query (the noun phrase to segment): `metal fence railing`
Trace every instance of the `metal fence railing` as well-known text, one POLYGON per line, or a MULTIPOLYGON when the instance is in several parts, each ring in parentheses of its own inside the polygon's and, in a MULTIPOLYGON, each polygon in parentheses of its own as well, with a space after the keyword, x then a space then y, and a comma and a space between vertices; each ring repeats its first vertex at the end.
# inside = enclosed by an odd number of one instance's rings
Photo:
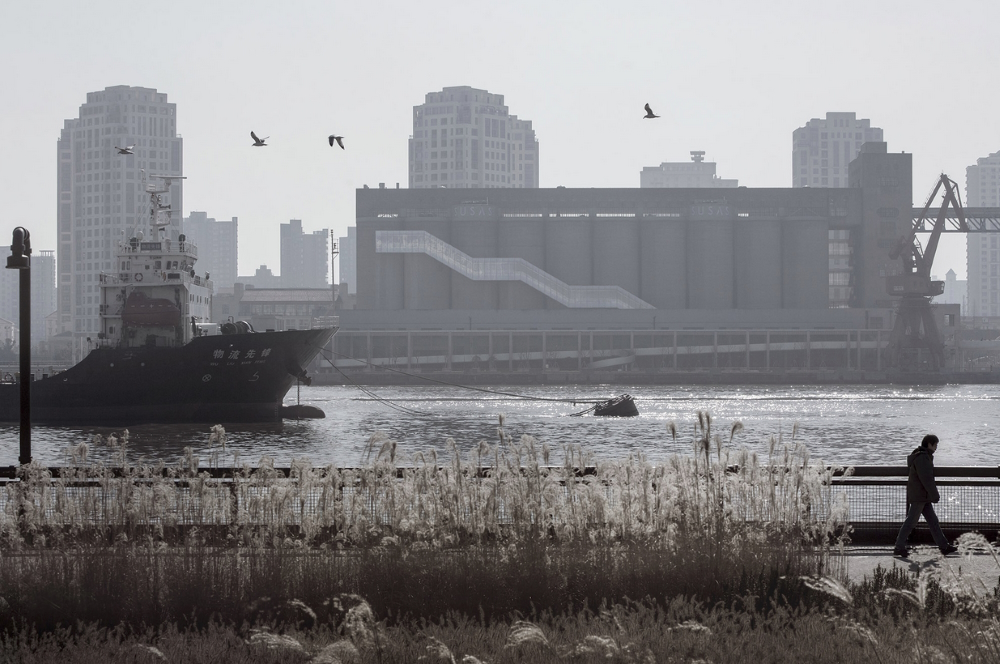
MULTIPOLYGON (((858 543, 892 543, 904 519, 907 506, 906 489, 908 470, 906 466, 856 466, 850 474, 838 473, 832 480, 833 492, 843 492, 847 498, 852 541, 858 543)), ((943 529, 950 538, 973 530, 994 539, 1000 530, 1000 466, 947 466, 934 469, 941 501, 933 506, 943 529)), ((926 523, 922 518, 910 539, 921 542, 932 542, 926 523)))

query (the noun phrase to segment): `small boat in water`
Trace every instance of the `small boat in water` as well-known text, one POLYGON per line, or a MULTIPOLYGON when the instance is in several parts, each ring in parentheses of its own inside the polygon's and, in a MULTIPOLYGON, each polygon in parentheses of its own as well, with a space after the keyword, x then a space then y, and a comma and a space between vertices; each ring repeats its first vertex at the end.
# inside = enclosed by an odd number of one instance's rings
POLYGON ((622 395, 600 403, 595 406, 593 412, 594 416, 627 417, 631 417, 639 415, 634 399, 630 394, 623 394, 622 395))

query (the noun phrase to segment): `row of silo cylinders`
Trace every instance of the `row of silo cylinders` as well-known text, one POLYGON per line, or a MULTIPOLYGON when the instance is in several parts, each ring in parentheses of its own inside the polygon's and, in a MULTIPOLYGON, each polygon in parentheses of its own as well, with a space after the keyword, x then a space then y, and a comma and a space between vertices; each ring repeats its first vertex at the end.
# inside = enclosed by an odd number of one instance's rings
MULTIPOLYGON (((823 220, 735 219, 707 219, 566 216, 461 220, 438 218, 380 219, 380 230, 424 230, 473 257, 522 258, 571 285, 618 285, 659 309, 732 309, 825 308, 828 303, 828 225, 823 220)), ((475 281, 461 275, 432 258, 421 254, 379 254, 379 303, 388 309, 527 309, 562 308, 524 283, 475 281)))

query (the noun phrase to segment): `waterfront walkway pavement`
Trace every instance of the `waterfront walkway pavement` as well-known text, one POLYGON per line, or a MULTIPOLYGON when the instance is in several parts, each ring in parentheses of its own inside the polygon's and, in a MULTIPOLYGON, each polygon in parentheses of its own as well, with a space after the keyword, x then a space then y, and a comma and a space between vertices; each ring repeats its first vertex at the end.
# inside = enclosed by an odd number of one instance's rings
POLYGON ((960 579, 968 583, 970 588, 978 592, 993 592, 1000 582, 1000 566, 994 558, 987 553, 977 553, 973 555, 958 555, 942 556, 935 546, 926 545, 913 547, 908 559, 902 559, 892 556, 892 547, 847 547, 843 556, 835 556, 838 560, 832 561, 835 565, 839 562, 843 563, 848 578, 851 582, 858 583, 866 576, 870 578, 876 568, 880 565, 887 570, 897 567, 903 568, 915 575, 919 573, 929 573, 943 579, 956 580, 960 579))

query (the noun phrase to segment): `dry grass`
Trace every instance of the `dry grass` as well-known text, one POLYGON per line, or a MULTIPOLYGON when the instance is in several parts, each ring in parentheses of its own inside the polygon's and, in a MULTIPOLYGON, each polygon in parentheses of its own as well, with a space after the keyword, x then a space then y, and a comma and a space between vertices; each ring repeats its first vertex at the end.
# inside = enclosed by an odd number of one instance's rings
POLYGON ((214 622, 204 629, 181 628, 172 623, 145 630, 107 629, 91 626, 53 630, 41 635, 28 629, 0 634, 0 660, 34 662, 197 662, 217 661, 322 663, 451 662, 466 664, 489 663, 612 662, 634 664, 761 662, 878 662, 888 664, 919 662, 967 662, 971 664, 993 664, 1000 661, 1000 631, 995 618, 956 616, 945 619, 930 618, 914 609, 902 616, 885 613, 868 614, 819 606, 794 608, 776 604, 761 612, 752 602, 709 605, 681 597, 665 603, 633 602, 603 606, 594 610, 514 616, 504 621, 485 621, 455 613, 434 621, 415 620, 389 625, 362 611, 349 619, 330 619, 310 629, 279 624, 250 630, 214 622))
MULTIPOLYGON (((234 630, 245 642, 235 650, 258 647, 245 630, 266 618, 259 603, 300 601, 317 610, 344 592, 365 596, 388 630, 401 630, 379 650, 362 652, 363 661, 410 661, 447 652, 481 658, 464 642, 496 645, 481 653, 484 661, 551 661, 551 656, 636 658, 644 652, 677 652, 670 643, 701 638, 699 628, 662 611, 683 596, 689 607, 749 605, 721 621, 752 614, 756 626, 778 598, 784 611, 800 611, 814 601, 800 577, 830 572, 831 550, 847 519, 847 505, 833 500, 829 481, 832 471, 811 459, 803 446, 774 439, 766 462, 735 445, 739 422, 718 435, 708 413, 699 413, 690 453, 656 465, 641 455, 597 463, 595 473, 580 477, 578 470, 596 464, 584 449, 570 446, 555 453, 528 436, 511 442, 500 426, 497 444, 482 443, 463 456, 449 440, 447 458, 403 455, 395 442, 372 438, 372 459, 360 469, 314 468, 305 461, 294 462, 291 479, 281 476, 267 458, 230 481, 211 479, 191 451, 175 466, 130 463, 127 434, 89 445, 112 445, 124 479, 103 464, 87 463, 88 445, 73 448, 75 466, 55 479, 37 465, 26 469, 19 482, 5 487, 0 501, 0 626, 7 626, 7 646, 21 648, 32 633, 39 654, 55 639, 85 639, 73 646, 109 654, 93 643, 139 643, 153 626, 183 625, 157 644, 170 661, 208 661, 211 657, 166 653, 181 642, 192 644, 212 628, 223 643, 234 630), (531 619, 549 642, 549 650, 534 655, 506 645, 511 615, 531 619), (628 606, 637 631, 626 638, 594 631, 600 605, 628 606), (431 625, 442 625, 435 642, 426 640, 431 625), (447 615, 458 631, 447 632, 447 615), (564 634, 569 624, 585 625, 564 634)), ((284 661, 305 661, 320 654, 320 642, 284 654, 284 661)), ((225 431, 213 427, 215 450, 206 463, 217 466, 224 455, 225 431)), ((152 656, 132 648, 107 660, 152 656)), ((247 661, 269 661, 266 654, 247 656, 247 661)))
MULTIPOLYGON (((105 464, 86 464, 86 444, 72 450, 76 464, 54 480, 43 467, 27 466, 19 482, 6 486, 0 499, 0 544, 9 549, 47 545, 97 533, 107 539, 145 537, 161 538, 198 527, 203 537, 222 532, 229 543, 275 543, 292 539, 313 545, 327 542, 340 548, 397 545, 440 548, 461 544, 548 542, 601 544, 623 543, 672 548, 696 544, 706 554, 720 558, 731 547, 765 542, 826 544, 846 524, 847 504, 833 500, 829 480, 832 471, 812 462, 805 447, 773 439, 766 464, 746 450, 733 447, 733 438, 743 425, 733 424, 726 438, 713 432, 710 414, 700 413, 691 453, 657 465, 640 455, 596 463, 596 474, 578 478, 576 471, 595 462, 580 446, 561 449, 561 462, 552 463, 553 452, 527 435, 515 443, 506 439, 501 425, 498 444, 481 443, 463 457, 450 439, 447 460, 425 455, 404 456, 393 441, 373 438, 374 459, 360 469, 314 468, 305 461, 294 462, 291 479, 276 474, 272 460, 263 458, 255 469, 246 464, 234 480, 210 479, 199 467, 200 461, 190 450, 177 466, 128 464, 126 436, 92 443, 113 445, 126 478, 117 478, 105 464)), ((225 432, 216 426, 212 437, 220 446, 209 458, 217 466, 225 443, 225 432)))

